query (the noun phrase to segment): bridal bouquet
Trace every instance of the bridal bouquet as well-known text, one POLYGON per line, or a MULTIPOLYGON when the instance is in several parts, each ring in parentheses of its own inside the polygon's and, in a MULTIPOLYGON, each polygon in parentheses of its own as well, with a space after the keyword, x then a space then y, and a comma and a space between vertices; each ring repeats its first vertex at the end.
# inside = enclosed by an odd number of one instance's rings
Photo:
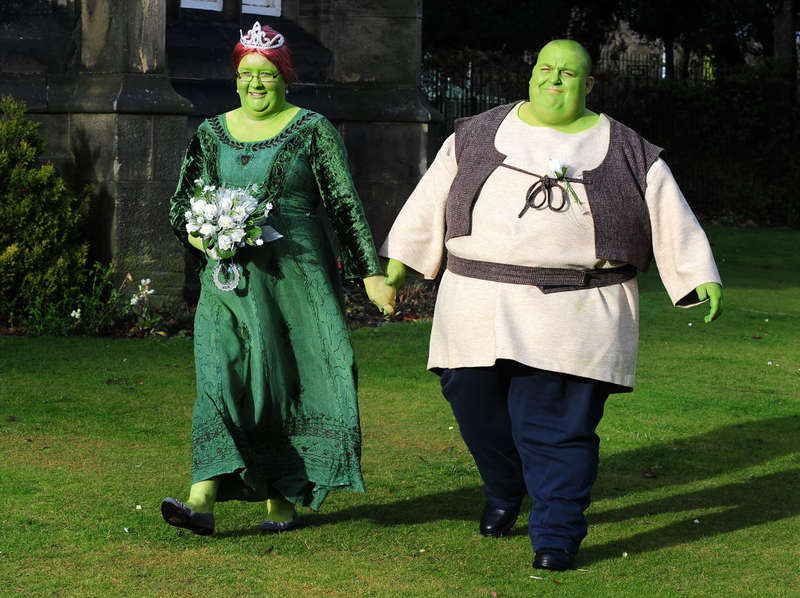
POLYGON ((259 208, 255 195, 258 191, 257 185, 242 187, 234 187, 206 185, 202 180, 198 178, 194 195, 190 200, 190 209, 185 212, 186 229, 190 236, 202 239, 202 245, 207 254, 218 261, 214 274, 214 283, 220 290, 229 291, 240 285, 241 269, 232 262, 237 249, 246 245, 257 246, 282 237, 272 228, 263 224, 273 207, 271 202, 259 208), (230 259, 230 264, 222 264, 222 260, 230 259))

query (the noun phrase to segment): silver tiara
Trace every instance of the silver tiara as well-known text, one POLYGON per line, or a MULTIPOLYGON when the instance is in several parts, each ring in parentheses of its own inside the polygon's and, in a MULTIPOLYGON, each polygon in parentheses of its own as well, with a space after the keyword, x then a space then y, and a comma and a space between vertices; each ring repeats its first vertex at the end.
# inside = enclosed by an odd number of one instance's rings
POLYGON ((240 40, 243 46, 250 48, 271 49, 277 49, 284 44, 284 38, 279 32, 271 39, 268 37, 266 32, 262 31, 261 26, 259 22, 255 22, 252 29, 248 31, 245 36, 240 29, 240 40))

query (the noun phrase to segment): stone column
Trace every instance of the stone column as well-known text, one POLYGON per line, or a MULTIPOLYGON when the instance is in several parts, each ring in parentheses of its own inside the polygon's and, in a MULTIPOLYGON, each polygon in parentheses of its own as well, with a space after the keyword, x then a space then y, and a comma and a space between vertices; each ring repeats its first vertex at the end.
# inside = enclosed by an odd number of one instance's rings
POLYGON ((308 91, 300 87, 293 101, 319 110, 337 124, 347 146, 353 175, 377 244, 381 244, 399 210, 425 171, 431 154, 429 129, 442 118, 428 103, 421 89, 421 38, 422 0, 320 0, 309 7, 309 3, 283 0, 284 16, 295 20, 332 52, 332 82, 328 85, 309 86, 308 91))
POLYGON ((165 26, 166 0, 83 0, 79 22, 80 35, 78 72, 65 83, 74 87, 64 100, 64 110, 70 114, 69 129, 70 149, 75 158, 76 180, 96 185, 92 204, 90 240, 93 258, 103 262, 117 260, 120 277, 130 273, 135 280, 149 277, 160 298, 180 299, 183 291, 185 271, 184 251, 174 238, 168 220, 169 199, 175 188, 185 146, 187 116, 192 105, 173 90, 165 70, 165 26))
POLYGON ((422 0, 339 0, 333 2, 334 46, 334 72, 341 123, 341 132, 350 153, 354 179, 359 190, 377 245, 381 244, 400 209, 427 168, 429 126, 437 115, 429 105, 420 88, 422 0))

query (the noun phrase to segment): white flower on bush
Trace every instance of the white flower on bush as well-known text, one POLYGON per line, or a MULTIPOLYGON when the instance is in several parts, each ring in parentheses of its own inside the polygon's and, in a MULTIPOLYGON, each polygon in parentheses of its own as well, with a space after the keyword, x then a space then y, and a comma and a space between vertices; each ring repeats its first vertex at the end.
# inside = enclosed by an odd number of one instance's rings
POLYGON ((131 306, 135 306, 141 303, 147 303, 147 295, 152 295, 155 291, 154 289, 150 289, 149 286, 151 283, 151 279, 147 278, 148 279, 141 279, 140 283, 138 287, 138 292, 131 297, 130 304, 131 306))
POLYGON ((143 296, 152 294, 156 291, 154 289, 150 289, 149 286, 151 283, 151 279, 147 278, 148 279, 141 279, 139 286, 139 294, 143 296))

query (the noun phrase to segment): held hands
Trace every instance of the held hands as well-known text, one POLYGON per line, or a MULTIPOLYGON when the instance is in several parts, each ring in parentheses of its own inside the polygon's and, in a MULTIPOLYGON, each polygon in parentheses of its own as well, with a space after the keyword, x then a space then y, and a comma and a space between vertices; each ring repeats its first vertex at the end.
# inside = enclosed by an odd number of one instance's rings
POLYGON ((402 285, 405 279, 406 273, 406 266, 402 263, 394 259, 390 259, 387 266, 387 277, 376 275, 364 279, 365 288, 368 296, 373 303, 378 306, 384 315, 390 315, 394 313, 396 300, 396 293, 402 285))
POLYGON ((381 275, 375 275, 363 279, 366 292, 369 298, 381 311, 385 315, 389 315, 394 314, 396 297, 396 290, 389 282, 387 278, 381 275))
POLYGON ((721 286, 717 283, 706 283, 696 287, 696 293, 700 301, 704 301, 709 298, 710 308, 709 313, 704 317, 704 321, 708 323, 720 316, 723 310, 723 299, 721 286))

